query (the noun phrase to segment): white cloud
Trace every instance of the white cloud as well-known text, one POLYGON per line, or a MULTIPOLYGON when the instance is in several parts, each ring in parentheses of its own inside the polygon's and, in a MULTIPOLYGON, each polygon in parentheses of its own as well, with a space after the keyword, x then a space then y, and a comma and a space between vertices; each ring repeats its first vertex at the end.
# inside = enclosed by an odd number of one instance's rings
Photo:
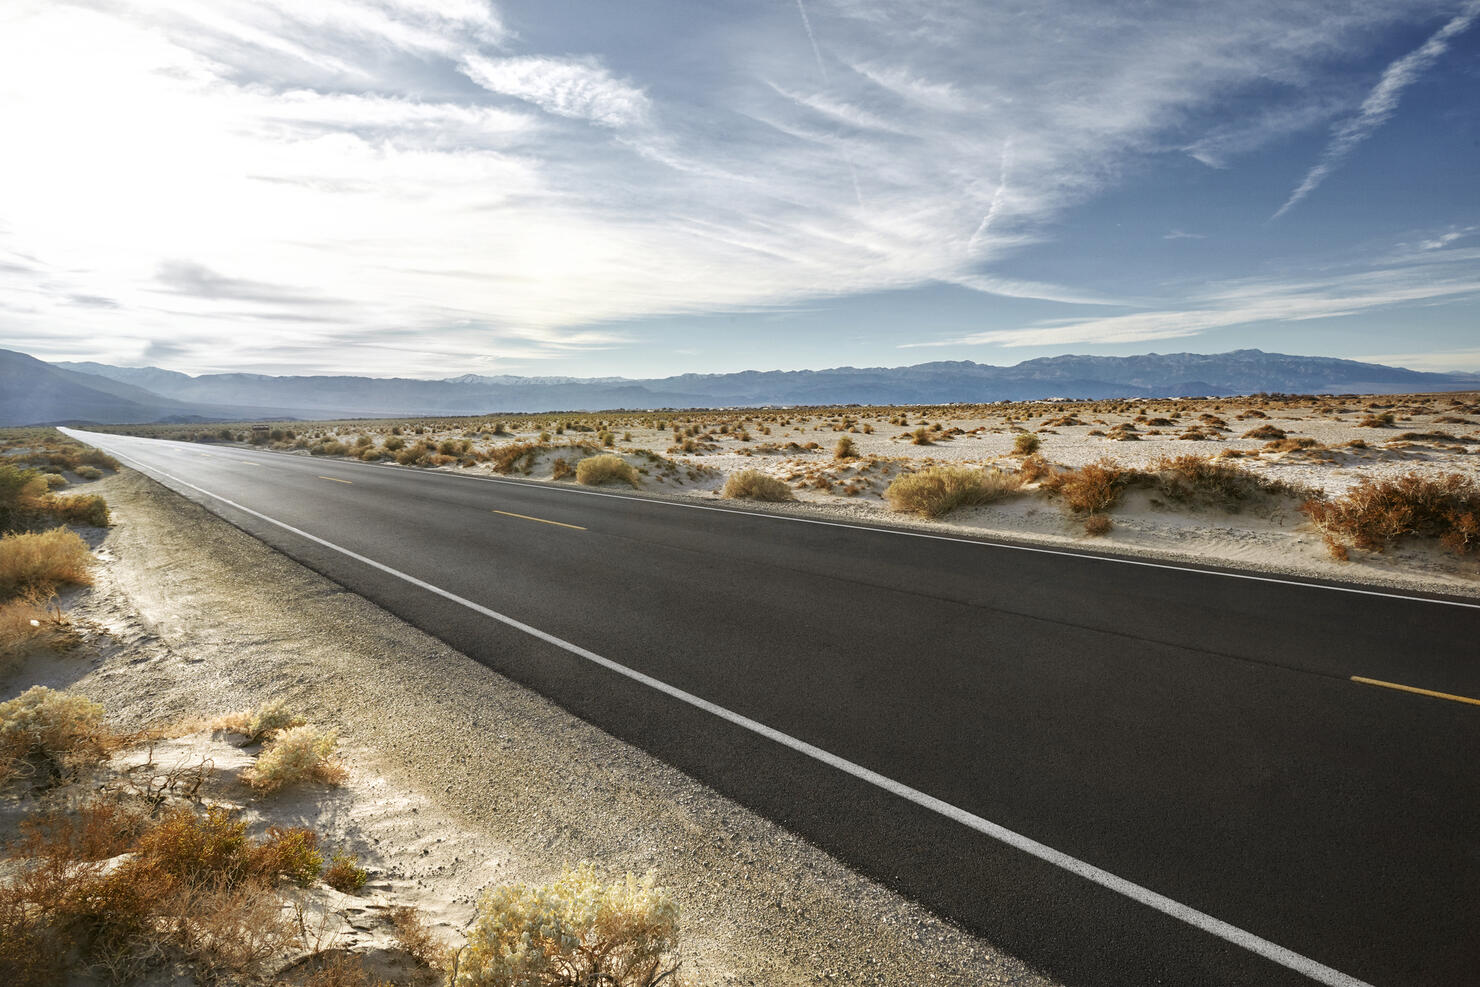
POLYGON ((614 77, 594 59, 575 60, 540 57, 516 57, 497 59, 471 57, 463 62, 463 70, 471 79, 489 91, 527 101, 551 113, 568 118, 584 119, 603 126, 618 128, 642 124, 649 112, 649 100, 640 88, 614 77))
POLYGON ((1109 186, 1144 152, 1188 145, 1185 121, 1272 79, 1296 88, 1328 61, 1361 52, 1383 28, 1432 15, 1437 0, 1254 0, 1232 7, 1179 3, 1072 6, 1021 0, 988 8, 971 0, 805 0, 806 25, 790 6, 718 5, 712 33, 651 39, 651 58, 613 49, 581 57, 529 47, 488 4, 467 0, 133 0, 74 6, 62 0, 11 0, 0 9, 0 189, 25 189, 0 201, 0 345, 34 343, 130 362, 158 339, 177 343, 175 365, 192 371, 305 360, 361 371, 445 373, 448 353, 466 353, 466 369, 484 369, 621 345, 618 337, 589 327, 658 315, 743 311, 864 292, 948 282, 995 294, 1089 304, 1114 302, 1051 276, 1005 276, 1004 261, 1024 247, 1062 235, 1065 212, 1109 186))
POLYGON ((948 339, 910 344, 914 347, 995 345, 1007 347, 1128 344, 1197 335, 1213 329, 1268 322, 1291 322, 1338 317, 1394 305, 1435 302, 1480 295, 1480 250, 1471 250, 1437 261, 1374 268, 1354 273, 1301 280, 1246 279, 1216 284, 1188 296, 1183 306, 1093 318, 1044 321, 1018 329, 986 331, 948 339))

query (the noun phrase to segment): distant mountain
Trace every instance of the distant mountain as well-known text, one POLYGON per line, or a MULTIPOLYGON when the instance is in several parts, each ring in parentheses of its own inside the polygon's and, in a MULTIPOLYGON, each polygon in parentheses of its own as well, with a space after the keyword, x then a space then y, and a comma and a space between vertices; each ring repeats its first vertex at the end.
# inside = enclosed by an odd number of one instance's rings
POLYGON ((276 376, 256 374, 187 375, 152 367, 124 368, 92 363, 43 364, 23 355, 0 350, 0 373, 8 359, 20 358, 60 376, 44 377, 31 369, 26 400, 5 389, 0 422, 8 424, 66 419, 133 422, 191 415, 222 420, 282 417, 310 418, 480 414, 528 411, 848 404, 928 404, 1073 397, 1088 398, 1232 395, 1260 392, 1313 393, 1379 393, 1480 390, 1480 374, 1436 374, 1345 360, 1241 350, 1223 354, 1151 354, 1127 357, 1064 356, 1029 360, 1007 368, 964 361, 943 361, 896 368, 837 368, 814 371, 750 371, 726 374, 687 374, 655 379, 488 376, 468 374, 444 380, 342 376, 276 376))

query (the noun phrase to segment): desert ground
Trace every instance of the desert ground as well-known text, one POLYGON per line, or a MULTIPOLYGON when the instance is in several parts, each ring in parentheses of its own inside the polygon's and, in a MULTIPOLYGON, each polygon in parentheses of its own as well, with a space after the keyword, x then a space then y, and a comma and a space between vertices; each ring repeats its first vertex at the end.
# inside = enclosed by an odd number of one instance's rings
POLYGON ((1480 394, 1257 396, 1235 398, 1031 402, 921 407, 866 407, 534 415, 312 423, 250 423, 205 429, 155 425, 119 431, 208 442, 246 442, 287 452, 566 483, 576 482, 580 460, 617 455, 631 471, 594 473, 583 482, 613 482, 637 494, 742 504, 767 500, 766 509, 855 522, 905 526, 1043 545, 1089 549, 1303 576, 1467 595, 1480 591, 1480 487, 1480 394), (922 473, 923 493, 897 481, 922 473))

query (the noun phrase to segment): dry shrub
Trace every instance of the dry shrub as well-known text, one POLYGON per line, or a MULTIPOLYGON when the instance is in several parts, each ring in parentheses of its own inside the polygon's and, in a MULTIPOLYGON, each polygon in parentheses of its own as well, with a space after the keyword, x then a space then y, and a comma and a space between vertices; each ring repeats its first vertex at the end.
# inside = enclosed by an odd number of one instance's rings
POLYGON ((1265 424, 1243 433, 1244 438, 1263 440, 1280 440, 1287 438, 1287 433, 1282 429, 1273 425, 1265 424))
POLYGON ((569 463, 565 458, 556 458, 552 464, 552 480, 561 480, 572 473, 572 468, 569 463))
POLYGON ((288 728, 300 726, 305 723, 303 718, 290 710, 282 699, 272 699, 252 711, 240 711, 218 717, 209 724, 209 729, 231 731, 248 737, 250 741, 257 742, 288 728))
POLYGON ((1111 518, 1107 514, 1098 513, 1090 515, 1084 519, 1084 528, 1087 534, 1093 536, 1103 536, 1109 533, 1113 526, 1111 518))
POLYGON ((39 513, 39 506, 47 495, 48 489, 46 480, 34 470, 23 469, 13 464, 0 462, 0 531, 14 530, 28 522, 39 513))
POLYGON ((834 449, 834 458, 840 460, 854 458, 858 455, 855 442, 849 436, 843 435, 836 443, 834 449))
POLYGON ((910 433, 912 445, 930 445, 934 444, 929 429, 925 427, 919 427, 910 433))
POLYGON ((185 959, 207 974, 252 974, 263 959, 282 950, 293 932, 273 887, 283 871, 274 837, 257 844, 246 838, 243 825, 221 809, 200 815, 181 807, 141 832, 142 818, 116 805, 97 800, 66 819, 47 817, 28 827, 16 853, 26 859, 0 891, 0 982, 57 985, 83 975, 124 983, 175 959, 185 959))
POLYGON ((45 512, 63 523, 100 527, 107 527, 110 523, 110 515, 105 499, 98 495, 76 495, 72 496, 49 496, 42 502, 42 508, 45 512))
POLYGON ((1053 475, 1044 481, 1043 487, 1061 496, 1072 511, 1081 514, 1094 514, 1106 512, 1117 503, 1123 490, 1130 483, 1131 473, 1112 460, 1104 458, 1098 462, 1053 475))
POLYGON ((1037 452, 1041 446, 1041 439, 1037 435, 1025 432, 1017 434, 1014 439, 1013 455, 1026 456, 1031 455, 1037 452))
POLYGON ((0 603, 0 661, 10 660, 42 649, 61 650, 72 645, 78 638, 70 623, 60 609, 41 603, 38 594, 27 594, 21 598, 0 603))
POLYGON ((959 507, 982 505, 999 499, 1017 491, 1022 483, 1018 476, 991 470, 944 466, 934 466, 897 477, 883 493, 893 511, 913 513, 932 518, 939 517, 959 507))
POLYGON ((19 839, 10 849, 10 856, 31 859, 58 858, 68 860, 95 861, 104 860, 127 852, 149 823, 146 815, 135 806, 126 805, 116 799, 99 796, 73 809, 42 812, 27 817, 18 824, 19 839))
POLYGON ((287 785, 308 781, 338 785, 346 775, 345 769, 333 757, 338 738, 337 729, 324 730, 306 725, 285 729, 268 743, 247 776, 252 787, 263 792, 273 792, 287 785))
POLYGON ((0 704, 0 784, 19 773, 52 781, 75 775, 78 770, 103 758, 116 746, 116 739, 103 723, 104 707, 85 697, 58 691, 42 686, 33 686, 16 698, 0 704))
POLYGON ((490 453, 490 461, 495 472, 502 474, 508 474, 517 471, 528 474, 538 453, 547 448, 544 444, 535 442, 525 443, 510 443, 493 448, 490 453))
POLYGON ((1321 446, 1315 439, 1307 437, 1289 437, 1282 439, 1268 442, 1263 446, 1263 451, 1272 453, 1291 452, 1315 448, 1321 446))
POLYGON ((566 869, 557 881, 544 887, 515 886, 492 889, 480 898, 479 909, 451 980, 454 987, 584 987, 601 983, 604 987, 651 987, 672 976, 678 965, 679 919, 677 904, 653 883, 653 875, 602 884, 590 863, 572 869, 566 869))
POLYGON ((101 470, 95 467, 86 465, 80 465, 73 472, 80 478, 88 481, 99 479, 103 474, 101 470))
POLYGON ((76 533, 60 527, 45 532, 8 534, 0 537, 0 600, 26 594, 49 596, 64 585, 85 585, 91 582, 89 571, 92 559, 86 544, 76 533))
POLYGON ((1327 500, 1309 499, 1301 508, 1325 534, 1333 555, 1340 557, 1335 547, 1348 542, 1363 550, 1382 551, 1399 538, 1410 536, 1439 539, 1446 548, 1458 554, 1468 554, 1480 547, 1480 485, 1464 475, 1453 473, 1433 478, 1410 473, 1393 480, 1374 481, 1365 478, 1341 497, 1327 500))
POLYGON ((721 493, 725 498, 736 499, 749 499, 770 502, 778 502, 794 500, 794 495, 789 485, 784 481, 758 470, 746 469, 729 475, 721 493))
POLYGON ((362 890, 368 879, 368 871, 358 866, 355 858, 342 851, 338 851, 332 857, 328 866, 324 871, 323 877, 326 884, 338 891, 348 894, 357 894, 362 890))
POLYGON ((1274 480, 1219 459, 1212 459, 1194 455, 1162 456, 1153 462, 1149 475, 1126 471, 1127 482, 1149 482, 1168 500, 1209 504, 1236 512, 1243 503, 1257 496, 1301 494, 1305 492, 1279 480, 1274 480))
POLYGON ((1042 455, 1035 453, 1024 458, 1018 469, 1018 476, 1024 484, 1041 480, 1052 475, 1054 471, 1051 465, 1042 455))
POLYGON ((616 455, 604 454, 581 459, 576 466, 576 481, 584 485, 599 485, 612 482, 625 482, 636 488, 639 484, 638 475, 635 468, 616 455))
POLYGON ((417 962, 431 969, 440 969, 445 963, 448 950, 436 940, 420 911, 414 907, 404 906, 392 909, 390 915, 397 945, 417 962))

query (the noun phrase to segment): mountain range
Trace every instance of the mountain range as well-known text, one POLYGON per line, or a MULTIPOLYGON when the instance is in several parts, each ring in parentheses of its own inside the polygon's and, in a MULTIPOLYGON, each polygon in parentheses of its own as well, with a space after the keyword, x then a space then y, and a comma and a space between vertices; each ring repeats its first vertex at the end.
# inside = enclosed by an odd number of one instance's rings
POLYGON ((941 361, 896 368, 839 368, 811 371, 751 371, 723 374, 686 374, 655 379, 492 376, 468 374, 441 380, 347 376, 278 376, 236 373, 193 376, 154 367, 120 367, 96 363, 47 363, 18 352, 0 349, 0 426, 51 423, 126 423, 494 414, 537 411, 857 404, 933 404, 1070 397, 1090 398, 1234 395, 1261 392, 1308 393, 1387 393, 1480 390, 1480 374, 1423 372, 1349 360, 1276 354, 1249 349, 1220 354, 1150 354, 1126 357, 1064 356, 1028 360, 1007 368, 965 361, 941 361))

